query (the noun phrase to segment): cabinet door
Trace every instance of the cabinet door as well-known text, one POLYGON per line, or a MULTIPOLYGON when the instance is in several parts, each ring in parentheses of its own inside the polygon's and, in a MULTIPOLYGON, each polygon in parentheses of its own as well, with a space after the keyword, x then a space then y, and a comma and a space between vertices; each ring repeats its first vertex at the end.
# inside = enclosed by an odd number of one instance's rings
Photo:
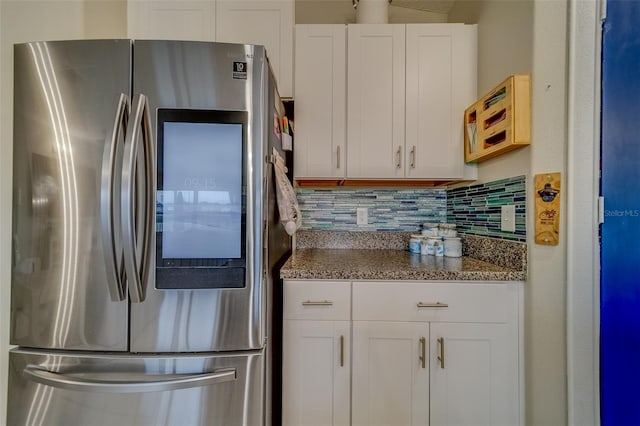
POLYGON ((406 174, 407 178, 459 179, 465 177, 463 119, 464 110, 475 101, 476 93, 476 27, 462 24, 408 24, 406 30, 406 174))
POLYGON ((256 44, 262 45, 266 47, 268 57, 277 81, 280 97, 292 97, 293 91, 292 71, 293 65, 293 0, 256 1, 244 0, 218 0, 216 6, 216 41, 222 42, 256 44))
POLYGON ((128 12, 128 36, 132 38, 178 40, 215 41, 215 0, 197 1, 182 1, 160 0, 144 1, 136 0, 127 2, 128 12))
POLYGON ((297 178, 316 178, 345 177, 346 163, 346 152, 345 148, 346 126, 346 25, 296 25, 295 78, 295 166, 294 171, 297 178))
POLYGON ((519 386, 517 338, 517 332, 507 324, 445 323, 430 323, 431 417, 431 426, 476 425, 519 425, 519 386))
POLYGON ((350 321, 285 320, 283 333, 283 426, 326 426, 349 425, 350 365, 350 321))
POLYGON ((357 426, 391 425, 398 426, 429 425, 429 390, 428 333, 428 323, 353 321, 353 362, 352 425, 357 426))
POLYGON ((348 82, 347 111, 349 119, 348 128, 347 176, 351 178, 404 178, 405 90, 405 25, 397 24, 360 24, 348 26, 348 82))

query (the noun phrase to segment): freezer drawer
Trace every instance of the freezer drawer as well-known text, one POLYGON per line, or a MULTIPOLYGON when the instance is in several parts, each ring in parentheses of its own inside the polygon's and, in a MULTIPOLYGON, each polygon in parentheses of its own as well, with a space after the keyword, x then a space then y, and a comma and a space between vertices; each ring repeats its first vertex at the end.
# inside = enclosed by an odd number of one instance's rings
POLYGON ((12 426, 25 425, 87 425, 91 426, 194 425, 262 425, 264 416, 263 401, 263 380, 264 356, 262 351, 238 352, 221 355, 138 356, 134 355, 79 355, 71 353, 17 350, 10 351, 9 391, 7 424, 12 426))

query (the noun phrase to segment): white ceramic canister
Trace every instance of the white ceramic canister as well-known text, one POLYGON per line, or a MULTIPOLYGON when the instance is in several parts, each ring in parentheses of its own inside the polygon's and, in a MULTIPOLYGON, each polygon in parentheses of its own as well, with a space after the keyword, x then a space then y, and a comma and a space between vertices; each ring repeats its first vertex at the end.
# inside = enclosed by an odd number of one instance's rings
POLYGON ((423 230, 430 230, 437 231, 439 227, 439 225, 438 223, 426 222, 421 226, 423 226, 423 230))
POLYGON ((445 237, 455 237, 457 236, 456 225, 453 223, 441 223, 439 226, 439 235, 445 237))
POLYGON ((409 251, 410 253, 414 253, 421 254, 422 236, 417 234, 413 234, 410 238, 409 243, 409 251))
POLYGON ((462 257, 462 245, 460 237, 445 237, 444 242, 444 256, 451 257, 462 257))
POLYGON ((423 234, 422 238, 420 252, 420 254, 425 256, 428 255, 428 238, 426 238, 423 234))
POLYGON ((436 237, 438 236, 438 232, 437 227, 434 231, 434 229, 424 229, 421 231, 423 239, 424 238, 436 237))

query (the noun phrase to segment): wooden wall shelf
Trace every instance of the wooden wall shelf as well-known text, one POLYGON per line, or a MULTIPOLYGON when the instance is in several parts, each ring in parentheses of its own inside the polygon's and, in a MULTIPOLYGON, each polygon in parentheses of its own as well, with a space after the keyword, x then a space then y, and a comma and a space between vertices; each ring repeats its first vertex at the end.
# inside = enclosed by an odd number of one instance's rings
POLYGON ((465 128, 465 162, 480 162, 520 147, 530 145, 530 119, 531 113, 530 90, 530 76, 520 74, 510 76, 465 110, 464 122, 465 128))

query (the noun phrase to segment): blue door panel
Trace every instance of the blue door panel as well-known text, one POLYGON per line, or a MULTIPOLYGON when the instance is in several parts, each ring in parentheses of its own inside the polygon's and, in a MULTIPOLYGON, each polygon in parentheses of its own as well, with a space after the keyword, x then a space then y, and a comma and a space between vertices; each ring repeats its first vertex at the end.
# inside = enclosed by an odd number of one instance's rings
POLYGON ((609 0, 603 34, 602 95, 602 141, 601 145, 602 171, 601 189, 605 200, 605 221, 602 227, 601 264, 601 318, 600 322, 601 340, 600 350, 601 398, 601 421, 604 426, 640 425, 640 1, 618 0, 609 0))

